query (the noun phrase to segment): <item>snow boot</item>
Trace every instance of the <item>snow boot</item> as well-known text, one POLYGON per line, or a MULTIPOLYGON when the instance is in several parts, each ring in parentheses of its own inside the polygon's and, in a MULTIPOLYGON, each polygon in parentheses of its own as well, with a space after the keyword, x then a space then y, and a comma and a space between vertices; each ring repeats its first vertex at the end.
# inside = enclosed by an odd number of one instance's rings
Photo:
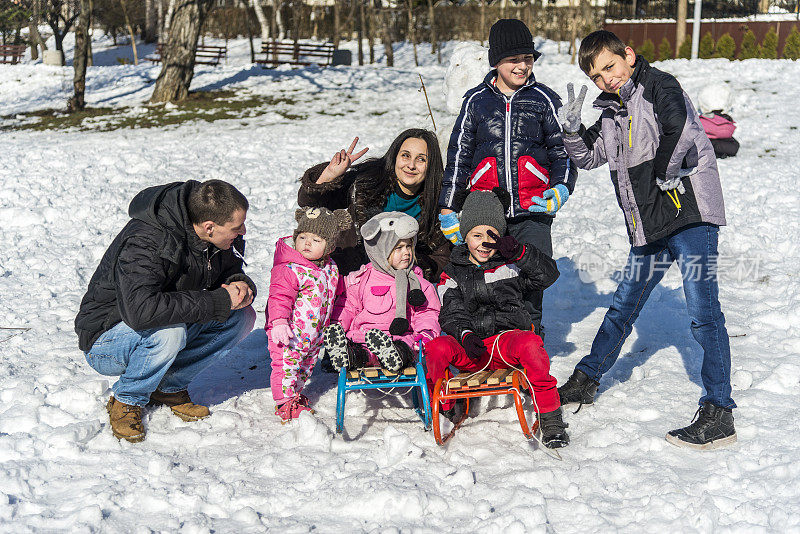
POLYGON ((157 390, 150 395, 150 402, 157 405, 162 404, 170 407, 174 415, 187 422, 197 421, 210 415, 210 410, 205 406, 196 404, 192 402, 187 390, 169 393, 163 392, 157 390))
POLYGON ((589 405, 593 404, 594 397, 598 389, 599 383, 591 379, 583 372, 576 369, 564 385, 558 388, 558 392, 562 406, 573 403, 587 404, 589 405))
POLYGON ((126 404, 117 400, 111 395, 107 404, 106 408, 109 415, 111 429, 114 436, 118 439, 124 439, 133 443, 142 442, 145 438, 145 431, 142 420, 142 408, 139 406, 126 404))
POLYGON ((307 411, 313 414, 314 410, 310 408, 308 399, 304 395, 300 394, 285 401, 275 407, 275 413, 281 420, 281 424, 285 424, 288 422, 299 417, 302 412, 307 411))
POLYGON ((399 350, 389 335, 384 332, 377 329, 369 329, 365 336, 366 345, 370 352, 378 358, 384 368, 390 371, 396 372, 403 368, 405 361, 404 355, 399 350))
POLYGON ((552 449, 566 447, 570 441, 566 429, 569 425, 562 420, 562 409, 560 407, 553 411, 545 413, 537 414, 542 443, 546 447, 552 449))
POLYGON ((719 448, 737 442, 737 436, 734 426, 734 419, 732 413, 732 409, 719 407, 707 401, 699 407, 690 425, 686 427, 670 431, 666 436, 666 440, 674 445, 699 450, 707 450, 719 448))
POLYGON ((348 340, 340 323, 332 323, 324 329, 323 334, 325 350, 330 359, 331 364, 337 371, 343 367, 348 368, 348 349, 347 351, 348 340))

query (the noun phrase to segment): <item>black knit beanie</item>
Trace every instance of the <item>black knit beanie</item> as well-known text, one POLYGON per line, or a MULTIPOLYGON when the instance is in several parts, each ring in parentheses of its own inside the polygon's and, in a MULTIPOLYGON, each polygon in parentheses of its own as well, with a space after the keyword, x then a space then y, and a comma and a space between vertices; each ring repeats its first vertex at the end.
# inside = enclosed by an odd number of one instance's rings
POLYGON ((535 60, 542 54, 535 50, 532 35, 525 23, 517 19, 501 19, 492 25, 489 36, 489 52, 488 57, 490 66, 494 67, 504 58, 521 54, 533 54, 535 60))

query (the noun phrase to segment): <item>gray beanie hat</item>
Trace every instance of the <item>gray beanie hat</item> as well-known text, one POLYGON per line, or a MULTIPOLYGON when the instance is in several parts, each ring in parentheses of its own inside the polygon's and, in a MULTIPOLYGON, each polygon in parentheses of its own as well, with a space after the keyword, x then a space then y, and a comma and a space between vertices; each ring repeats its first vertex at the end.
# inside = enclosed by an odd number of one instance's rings
POLYGON ((406 269, 400 270, 394 269, 389 263, 388 258, 394 248, 401 239, 412 239, 412 247, 416 247, 417 235, 420 226, 415 218, 402 212, 384 212, 375 216, 362 225, 360 231, 363 238, 366 252, 374 268, 395 278, 395 291, 397 302, 394 319, 390 328, 390 333, 394 335, 401 335, 407 332, 409 325, 406 315, 406 301, 413 306, 420 306, 426 302, 419 280, 414 272, 414 261, 406 269))
POLYGON ((465 237, 475 227, 481 225, 487 225, 495 228, 501 237, 506 233, 507 227, 505 212, 510 203, 510 198, 507 192, 499 187, 491 191, 473 191, 468 194, 463 204, 460 215, 460 233, 465 237))

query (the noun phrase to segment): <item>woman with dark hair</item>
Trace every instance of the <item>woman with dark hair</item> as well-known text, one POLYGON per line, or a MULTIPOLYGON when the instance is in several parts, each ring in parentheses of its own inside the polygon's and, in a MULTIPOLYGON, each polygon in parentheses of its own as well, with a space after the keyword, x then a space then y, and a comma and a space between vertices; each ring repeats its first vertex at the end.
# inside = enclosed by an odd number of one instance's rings
POLYGON ((438 201, 443 173, 443 163, 436 134, 424 129, 408 129, 400 134, 382 157, 369 159, 356 165, 352 164, 367 152, 367 148, 353 154, 358 138, 354 139, 347 151, 343 149, 336 153, 328 163, 321 163, 307 170, 303 176, 298 194, 298 205, 306 207, 325 207, 331 210, 345 208, 349 210, 355 226, 332 255, 342 275, 354 271, 369 262, 357 231, 367 221, 380 212, 397 211, 413 216, 420 224, 415 254, 417 263, 423 271, 424 277, 434 283, 438 282, 442 267, 448 262, 451 247, 438 226, 438 201))

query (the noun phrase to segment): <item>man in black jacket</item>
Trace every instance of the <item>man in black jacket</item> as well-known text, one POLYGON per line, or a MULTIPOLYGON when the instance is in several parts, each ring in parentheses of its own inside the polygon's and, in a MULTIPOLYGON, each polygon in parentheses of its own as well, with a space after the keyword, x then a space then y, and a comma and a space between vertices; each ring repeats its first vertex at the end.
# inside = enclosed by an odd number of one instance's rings
POLYGON ((236 188, 220 179, 203 182, 189 181, 148 188, 136 195, 128 208, 131 219, 108 248, 92 278, 75 321, 80 347, 90 365, 101 374, 119 377, 107 406, 114 436, 133 442, 144 440, 145 433, 140 410, 150 401, 170 406, 175 415, 186 421, 194 421, 209 415, 209 408, 192 403, 187 391, 188 384, 206 367, 225 354, 252 329, 255 319, 251 304, 257 291, 251 279, 242 272, 247 200, 236 188))

